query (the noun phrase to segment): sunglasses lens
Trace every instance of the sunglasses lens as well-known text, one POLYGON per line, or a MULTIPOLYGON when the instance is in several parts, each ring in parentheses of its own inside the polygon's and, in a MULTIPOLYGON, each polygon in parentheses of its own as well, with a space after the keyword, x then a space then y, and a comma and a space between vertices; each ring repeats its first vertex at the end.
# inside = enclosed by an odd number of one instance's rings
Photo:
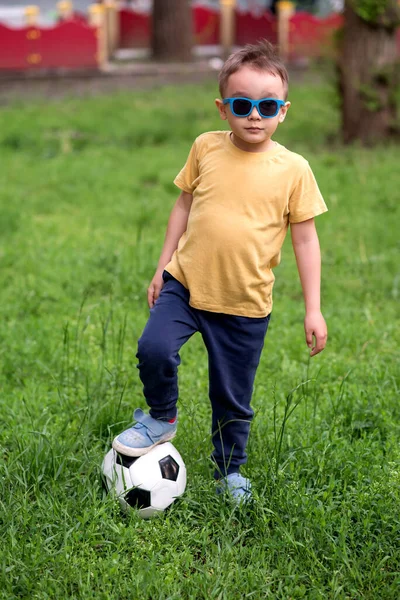
POLYGON ((235 99, 233 102, 232 107, 234 114, 238 116, 247 116, 250 112, 251 108, 251 104, 248 100, 244 99, 235 99))
POLYGON ((265 117, 271 117, 276 115, 278 111, 278 103, 274 100, 267 100, 260 102, 259 106, 260 114, 265 117))

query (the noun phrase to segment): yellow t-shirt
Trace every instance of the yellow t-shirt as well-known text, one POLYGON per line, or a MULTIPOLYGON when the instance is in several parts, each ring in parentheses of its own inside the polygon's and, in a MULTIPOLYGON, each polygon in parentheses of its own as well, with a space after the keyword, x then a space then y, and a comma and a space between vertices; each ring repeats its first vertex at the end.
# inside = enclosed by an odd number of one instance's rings
POLYGON ((278 144, 271 151, 256 153, 242 151, 232 143, 229 130, 204 133, 195 140, 185 165, 174 181, 178 188, 194 195, 186 231, 181 237, 177 249, 165 269, 190 291, 190 305, 201 310, 255 318, 268 316, 272 308, 273 267, 279 265, 281 249, 289 224, 304 221, 325 212, 327 209, 308 162, 302 157, 278 144))

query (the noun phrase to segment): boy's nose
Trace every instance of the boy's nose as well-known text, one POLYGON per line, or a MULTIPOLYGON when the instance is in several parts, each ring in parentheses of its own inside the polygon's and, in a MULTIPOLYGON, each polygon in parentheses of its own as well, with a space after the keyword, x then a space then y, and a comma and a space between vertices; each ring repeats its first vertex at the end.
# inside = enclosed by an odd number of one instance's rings
POLYGON ((257 120, 261 119, 261 117, 258 111, 256 106, 254 106, 252 111, 248 116, 248 118, 252 119, 256 119, 257 120))

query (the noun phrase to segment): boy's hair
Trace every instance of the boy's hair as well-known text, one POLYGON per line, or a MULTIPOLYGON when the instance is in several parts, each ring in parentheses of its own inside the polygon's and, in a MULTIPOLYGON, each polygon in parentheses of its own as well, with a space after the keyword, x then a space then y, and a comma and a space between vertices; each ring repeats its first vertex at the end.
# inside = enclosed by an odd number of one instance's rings
POLYGON ((275 47, 265 39, 256 44, 248 44, 239 50, 230 55, 224 64, 219 74, 219 90, 222 98, 223 98, 228 79, 232 74, 236 72, 244 65, 249 66, 260 71, 266 71, 273 74, 278 75, 281 79, 285 89, 285 101, 288 93, 288 85, 289 79, 287 70, 278 55, 275 47))

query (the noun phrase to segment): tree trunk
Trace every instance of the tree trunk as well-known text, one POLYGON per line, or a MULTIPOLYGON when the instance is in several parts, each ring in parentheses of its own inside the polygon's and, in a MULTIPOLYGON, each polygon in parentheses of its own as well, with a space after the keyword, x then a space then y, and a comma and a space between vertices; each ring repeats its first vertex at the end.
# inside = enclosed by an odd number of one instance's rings
POLYGON ((185 62, 192 60, 192 46, 193 40, 192 27, 192 14, 190 0, 154 0, 153 7, 152 30, 152 54, 154 59, 161 61, 172 61, 185 62))
POLYGON ((363 20, 353 10, 351 0, 345 0, 345 20, 339 64, 339 83, 342 105, 342 130, 344 142, 349 143, 359 139, 364 145, 372 145, 390 137, 395 133, 396 121, 396 88, 398 84, 398 72, 396 38, 396 27, 386 21, 382 23, 381 17, 372 22, 363 20))

